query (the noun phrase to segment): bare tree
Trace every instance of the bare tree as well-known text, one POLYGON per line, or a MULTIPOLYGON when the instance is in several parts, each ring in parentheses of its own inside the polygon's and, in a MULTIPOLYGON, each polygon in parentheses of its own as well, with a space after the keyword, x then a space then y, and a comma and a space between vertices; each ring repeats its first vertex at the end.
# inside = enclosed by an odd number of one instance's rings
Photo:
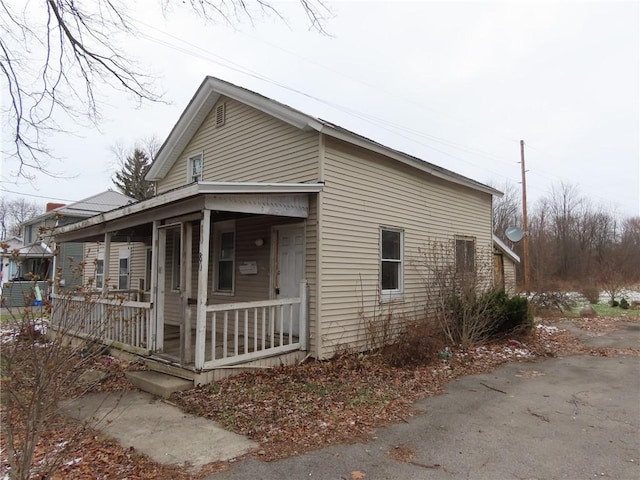
MULTIPOLYGON (((45 0, 14 4, 9 0, 0 0, 0 71, 7 86, 7 107, 3 112, 4 121, 10 126, 9 150, 3 153, 18 163, 15 171, 10 172, 10 177, 33 179, 38 171, 51 175, 47 160, 51 154, 46 143, 47 132, 59 129, 60 116, 65 114, 77 121, 87 120, 95 124, 100 117, 100 98, 103 87, 110 87, 126 93, 138 102, 149 101, 154 102, 161 101, 161 95, 156 91, 153 78, 146 74, 121 46, 123 37, 133 37, 138 34, 137 19, 132 17, 124 3, 117 0, 45 0)), ((173 0, 158 0, 159 7, 166 12, 174 5, 187 6, 197 15, 209 21, 221 20, 232 23, 243 16, 252 19, 258 9, 268 14, 280 15, 268 0, 191 0, 180 2, 173 0)), ((323 33, 323 23, 329 11, 320 0, 298 0, 307 15, 311 28, 323 33)))
POLYGON ((503 187, 496 187, 502 190, 504 194, 502 198, 494 198, 493 209, 493 228, 496 235, 508 244, 512 243, 506 238, 505 231, 510 227, 520 225, 522 222, 521 196, 517 186, 513 183, 506 181, 503 187))
POLYGON ((616 211, 593 204, 581 195, 577 187, 561 183, 553 187, 551 193, 536 204, 529 219, 530 258, 535 289, 539 291, 550 291, 562 286, 571 286, 597 300, 600 291, 607 291, 612 300, 626 287, 640 280, 640 222, 637 217, 622 219, 616 211))
POLYGON ((11 236, 20 236, 20 224, 44 212, 43 205, 33 202, 28 201, 24 198, 10 199, 3 196, 0 199, 0 218, 1 238, 4 239, 11 236))
POLYGON ((557 186, 553 186, 549 199, 549 205, 551 216, 552 225, 552 230, 554 234, 555 244, 559 257, 555 274, 559 279, 566 280, 570 278, 575 272, 575 262, 577 257, 576 232, 577 217, 580 215, 580 211, 584 200, 580 195, 576 186, 562 182, 557 186))

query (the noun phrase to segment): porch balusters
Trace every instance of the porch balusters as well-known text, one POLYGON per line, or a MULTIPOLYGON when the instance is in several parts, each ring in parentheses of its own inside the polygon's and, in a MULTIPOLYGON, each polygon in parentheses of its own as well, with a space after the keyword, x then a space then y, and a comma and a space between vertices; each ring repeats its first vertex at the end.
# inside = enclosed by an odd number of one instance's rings
POLYGON ((208 348, 204 368, 214 368, 218 366, 236 364, 299 349, 307 344, 306 335, 306 284, 302 283, 300 291, 302 296, 293 298, 217 305, 210 305, 206 307, 207 318, 206 327, 207 331, 211 330, 211 342, 208 348), (295 337, 294 328, 295 321, 299 322, 299 334, 295 337))

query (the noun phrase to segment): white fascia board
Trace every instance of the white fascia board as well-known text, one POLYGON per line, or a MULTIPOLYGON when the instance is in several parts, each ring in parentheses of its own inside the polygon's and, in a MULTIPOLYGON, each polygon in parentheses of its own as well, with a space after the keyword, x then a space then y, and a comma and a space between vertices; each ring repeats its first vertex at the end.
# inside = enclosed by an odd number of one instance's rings
POLYGON ((286 105, 257 93, 249 90, 218 79, 213 77, 207 77, 207 86, 214 91, 222 95, 250 106, 256 109, 281 120, 297 128, 304 130, 311 129, 318 130, 322 127, 322 123, 313 117, 286 105))
POLYGON ((205 90, 205 81, 198 90, 180 117, 162 146, 145 177, 146 181, 158 181, 165 177, 170 169, 202 123, 219 97, 209 90, 205 90))
POLYGON ((145 178, 149 181, 158 181, 165 177, 171 167, 185 148, 215 104, 222 95, 245 104, 285 122, 301 130, 318 130, 322 127, 322 123, 312 117, 259 94, 218 79, 208 76, 203 82, 165 141, 145 178))
POLYGON ((61 234, 89 227, 124 217, 128 215, 138 213, 148 209, 158 207, 166 204, 193 196, 198 194, 197 184, 193 184, 186 187, 173 190, 147 200, 123 207, 119 209, 97 215, 81 221, 65 226, 56 228, 53 234, 61 234))
POLYGON ((500 250, 509 257, 516 263, 520 263, 520 257, 514 252, 497 236, 493 233, 493 242, 498 248, 500 250))
POLYGON ((96 215, 87 219, 65 226, 56 228, 53 234, 62 234, 112 221, 133 214, 142 212, 148 209, 160 207, 176 201, 183 200, 198 195, 232 193, 240 194, 257 193, 317 193, 323 189, 324 184, 320 183, 269 183, 247 182, 199 182, 164 193, 153 198, 112 211, 96 215))

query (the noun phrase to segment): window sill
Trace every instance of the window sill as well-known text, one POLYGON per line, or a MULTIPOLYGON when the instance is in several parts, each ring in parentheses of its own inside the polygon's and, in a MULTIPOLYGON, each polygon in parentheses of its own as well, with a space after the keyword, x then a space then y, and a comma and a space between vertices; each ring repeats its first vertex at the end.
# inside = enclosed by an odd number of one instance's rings
POLYGON ((232 292, 222 291, 215 291, 211 293, 213 294, 211 295, 218 296, 229 296, 227 297, 235 296, 235 292, 231 291, 232 292))

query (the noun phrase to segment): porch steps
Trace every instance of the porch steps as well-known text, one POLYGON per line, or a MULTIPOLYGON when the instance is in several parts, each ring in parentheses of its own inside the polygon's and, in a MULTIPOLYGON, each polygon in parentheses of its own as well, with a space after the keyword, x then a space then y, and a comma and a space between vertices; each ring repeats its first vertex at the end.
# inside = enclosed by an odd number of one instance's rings
POLYGON ((158 357, 152 357, 146 359, 145 363, 148 369, 154 371, 181 378, 193 382, 196 376, 195 372, 189 369, 181 367, 180 365, 176 364, 158 357))
POLYGON ((164 398, 169 398, 172 393, 193 388, 194 384, 193 380, 188 380, 164 373, 148 370, 150 371, 137 371, 127 372, 126 375, 131 382, 139 389, 164 398))

